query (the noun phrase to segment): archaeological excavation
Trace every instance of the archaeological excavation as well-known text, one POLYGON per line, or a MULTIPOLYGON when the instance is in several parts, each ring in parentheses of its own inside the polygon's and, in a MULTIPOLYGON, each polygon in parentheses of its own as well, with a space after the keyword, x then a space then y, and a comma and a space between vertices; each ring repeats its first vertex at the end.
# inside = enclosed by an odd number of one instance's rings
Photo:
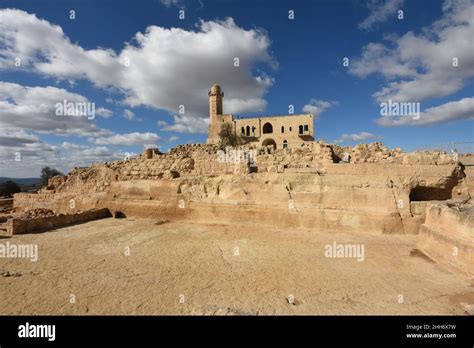
MULTIPOLYGON (((66 176, 53 177, 39 193, 15 193, 12 211, 7 219, 3 219, 2 235, 23 241, 60 238, 66 253, 62 259, 79 252, 62 238, 82 238, 82 231, 89 231, 100 221, 93 238, 115 238, 110 226, 115 226, 119 240, 113 242, 110 251, 102 241, 100 255, 123 255, 117 246, 129 247, 131 255, 146 263, 153 254, 157 262, 172 249, 184 249, 188 252, 173 261, 210 263, 211 268, 216 261, 202 260, 195 254, 220 252, 228 264, 229 277, 245 274, 258 266, 243 262, 250 253, 258 264, 260 252, 251 245, 268 238, 268 248, 278 248, 283 256, 292 251, 297 254, 282 261, 275 255, 277 261, 287 265, 279 267, 283 273, 291 260, 310 272, 315 263, 306 257, 324 258, 324 246, 336 241, 350 240, 365 245, 365 260, 358 265, 348 264, 345 272, 360 272, 359 267, 376 261, 386 249, 404 249, 404 257, 423 264, 419 274, 407 274, 407 281, 412 277, 429 276, 431 266, 455 283, 446 284, 452 300, 444 304, 443 313, 466 314, 473 299, 469 284, 474 272, 473 228, 474 220, 472 201, 474 169, 441 152, 407 153, 386 148, 380 143, 344 148, 315 141, 301 149, 275 149, 271 147, 227 149, 227 153, 236 153, 232 162, 222 162, 217 145, 182 145, 165 154, 151 148, 138 157, 110 163, 98 163, 86 168, 77 168, 66 176), (164 241, 167 251, 158 252, 151 244, 156 233, 169 235, 164 241), (304 245, 293 245, 301 238, 324 244, 307 250, 304 245), (132 239, 131 245, 121 241, 122 226, 129 225, 126 239, 132 239), (221 241, 222 229, 229 231, 224 238, 238 238, 234 241, 221 241), (342 152, 351 159, 342 161, 342 152), (246 151, 254 154, 250 161, 246 151), (177 235, 170 228, 183 233, 177 235)), ((203 314, 334 313, 331 306, 317 306, 305 297, 307 289, 281 289, 283 298, 293 292, 301 305, 286 307, 284 300, 274 308, 265 306, 259 311, 252 307, 255 294, 246 299, 236 296, 233 304, 208 304, 206 298, 201 298, 199 306, 190 308, 176 304, 166 309, 157 307, 124 308, 123 312, 203 314)), ((418 313, 435 313, 428 305, 402 308, 394 300, 393 307, 335 306, 335 313, 418 313)), ((33 309, 34 313, 69 313, 68 307, 53 307, 33 309)), ((395 272, 407 262, 392 254, 388 270, 395 272)), ((97 254, 97 246, 85 244, 85 254, 74 256, 82 258, 97 254)), ((112 306, 99 309, 97 304, 92 313, 123 313, 112 306)), ((170 271, 185 266, 171 265, 167 262, 170 271)), ((4 310, 14 313, 14 309, 3 303, 4 310)), ((239 278, 238 284, 245 288, 245 278, 239 278)), ((83 309, 75 308, 72 313, 82 313, 88 305, 83 309)), ((268 254, 272 250, 262 250, 261 258, 268 254)), ((181 279, 177 276, 172 282, 177 286, 181 279)))
POLYGON ((236 120, 232 115, 222 115, 222 92, 216 84, 210 91, 210 122, 208 143, 180 145, 163 154, 156 148, 148 148, 140 155, 74 169, 67 175, 54 176, 37 192, 15 193, 14 198, 1 200, 0 234, 11 241, 38 246, 37 262, 11 258, 10 250, 0 250, 0 256, 10 253, 2 262, 2 273, 7 299, 0 304, 3 314, 204 314, 208 315, 327 314, 472 314, 474 299, 472 284, 474 273, 474 155, 438 151, 403 152, 400 148, 389 149, 380 142, 345 147, 314 140, 311 114, 236 120), (239 144, 225 145, 220 130, 225 127, 239 140, 239 144), (27 301, 20 295, 33 288, 27 301), (72 305, 68 304, 68 298, 79 299, 72 305))
POLYGON ((474 32, 474 0, 312 0, 244 1, 238 0, 70 1, 5 0, 0 12, 0 316, 0 347, 58 345, 203 345, 228 343, 265 345, 408 346, 472 347, 474 314, 474 58, 472 40, 474 32))

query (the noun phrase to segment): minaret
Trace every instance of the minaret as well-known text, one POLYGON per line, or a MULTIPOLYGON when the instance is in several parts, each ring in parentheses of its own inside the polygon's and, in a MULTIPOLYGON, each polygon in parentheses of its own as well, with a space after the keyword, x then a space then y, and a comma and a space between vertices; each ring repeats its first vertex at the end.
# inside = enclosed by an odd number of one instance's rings
POLYGON ((210 111, 210 117, 212 121, 213 116, 219 115, 223 115, 222 101, 224 94, 221 90, 220 86, 216 84, 213 84, 208 94, 209 95, 210 111))
POLYGON ((209 98, 210 112, 210 117, 208 137, 208 143, 216 143, 220 140, 218 135, 220 131, 222 121, 223 107, 223 100, 224 94, 221 90, 220 86, 216 84, 213 84, 208 94, 209 98))

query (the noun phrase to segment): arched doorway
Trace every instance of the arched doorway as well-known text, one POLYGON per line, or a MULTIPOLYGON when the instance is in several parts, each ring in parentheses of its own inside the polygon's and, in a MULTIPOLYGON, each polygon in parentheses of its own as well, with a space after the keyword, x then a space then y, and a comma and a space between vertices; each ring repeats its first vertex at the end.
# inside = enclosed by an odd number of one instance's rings
POLYGON ((262 146, 266 147, 267 146, 271 146, 269 145, 273 146, 274 149, 276 149, 276 143, 273 139, 269 138, 270 139, 266 139, 262 142, 262 146))
POLYGON ((288 144, 287 140, 284 140, 283 143, 283 149, 287 149, 288 148, 288 144))

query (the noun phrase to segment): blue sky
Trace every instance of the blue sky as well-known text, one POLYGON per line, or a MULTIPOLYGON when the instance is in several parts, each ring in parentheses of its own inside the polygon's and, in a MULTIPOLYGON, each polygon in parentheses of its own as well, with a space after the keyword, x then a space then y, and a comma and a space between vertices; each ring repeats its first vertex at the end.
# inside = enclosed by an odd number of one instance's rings
POLYGON ((316 113, 315 138, 347 145, 380 140, 390 147, 400 147, 407 150, 455 141, 474 141, 474 110, 473 87, 474 65, 472 4, 468 1, 405 0, 259 1, 210 0, 192 1, 160 0, 116 1, 109 0, 55 1, 4 1, 0 2, 0 84, 0 176, 28 177, 37 176, 43 165, 53 165, 64 171, 92 162, 120 158, 126 153, 141 153, 145 145, 156 144, 162 151, 181 143, 206 142, 207 90, 214 81, 221 84, 225 94, 224 111, 245 116, 279 114, 288 114, 288 105, 294 105, 296 113, 310 111, 316 113), (64 99, 94 102, 97 113, 93 120, 55 116, 51 105, 64 99), (398 123, 394 117, 380 117, 380 103, 390 100, 419 103, 422 112, 419 121, 403 115, 398 123), (240 67, 233 67, 233 57, 240 57, 240 67), (185 105, 185 115, 178 115, 178 105, 185 105), (342 65, 344 57, 350 58, 348 67, 342 65), (13 64, 18 56, 22 59, 19 67, 13 64), (184 11, 185 19, 178 19, 180 9, 184 11), (294 19, 287 18, 290 10, 294 11, 294 19), (458 59, 458 66, 453 66, 453 57, 458 59), (75 19, 70 18, 71 10, 75 11, 75 19))

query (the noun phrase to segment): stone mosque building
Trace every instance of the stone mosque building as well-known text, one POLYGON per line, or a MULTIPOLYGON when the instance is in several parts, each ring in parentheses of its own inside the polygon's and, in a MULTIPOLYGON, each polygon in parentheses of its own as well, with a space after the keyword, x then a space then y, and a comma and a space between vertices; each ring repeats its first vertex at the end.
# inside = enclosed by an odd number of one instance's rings
POLYGON ((273 145, 276 149, 303 147, 305 143, 314 141, 314 118, 312 114, 285 115, 277 116, 264 116, 249 118, 234 118, 234 114, 223 114, 223 100, 224 94, 219 85, 213 84, 209 93, 210 113, 210 120, 207 144, 215 144, 219 143, 219 134, 222 124, 227 123, 231 124, 236 135, 243 139, 247 143, 254 143, 260 146, 266 146, 273 145))

